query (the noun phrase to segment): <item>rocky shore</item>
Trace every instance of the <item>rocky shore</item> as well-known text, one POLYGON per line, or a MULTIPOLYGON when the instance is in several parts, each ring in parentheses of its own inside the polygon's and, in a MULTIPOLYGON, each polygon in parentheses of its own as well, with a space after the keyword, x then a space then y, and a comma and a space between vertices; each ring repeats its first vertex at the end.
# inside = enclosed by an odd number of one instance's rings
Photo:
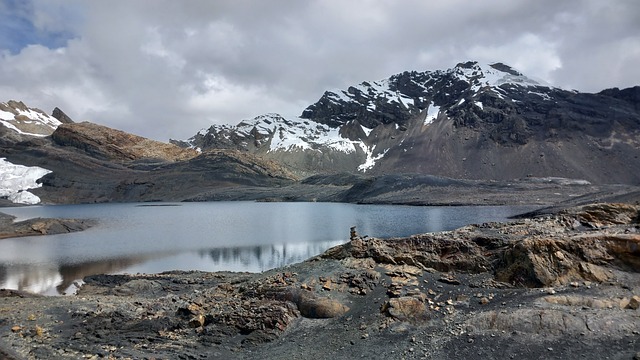
POLYGON ((16 217, 0 212, 0 239, 14 237, 60 234, 81 231, 86 229, 94 225, 96 221, 88 219, 66 219, 44 218, 36 218, 18 222, 14 222, 16 217))
POLYGON ((44 297, 10 291, 0 292, 0 355, 10 359, 153 359, 258 359, 293 358, 484 359, 543 358, 632 359, 640 357, 640 205, 602 203, 577 207, 508 223, 473 224, 456 230, 394 239, 363 238, 353 231, 349 241, 303 263, 258 274, 232 273, 176 272, 148 275, 100 275, 88 277, 76 296, 44 297))

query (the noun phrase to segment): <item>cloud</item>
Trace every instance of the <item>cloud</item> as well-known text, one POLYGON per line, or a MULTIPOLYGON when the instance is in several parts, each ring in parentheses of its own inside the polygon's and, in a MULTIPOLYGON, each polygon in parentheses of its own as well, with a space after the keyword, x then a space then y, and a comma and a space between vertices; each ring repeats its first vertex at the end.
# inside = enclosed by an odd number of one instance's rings
POLYGON ((503 62, 517 69, 525 74, 533 74, 545 81, 551 83, 554 71, 562 67, 562 63, 557 51, 557 46, 551 41, 545 41, 535 34, 525 33, 518 38, 509 43, 489 46, 477 45, 470 48, 466 53, 468 58, 484 62, 503 62))
POLYGON ((511 65, 528 75, 544 79, 557 86, 596 91, 606 87, 636 85, 640 79, 640 10, 635 0, 603 1, 504 0, 427 2, 418 0, 390 1, 356 0, 351 1, 325 0, 295 1, 288 0, 258 1, 243 0, 182 2, 159 0, 153 2, 56 0, 0 1, 5 20, 0 39, 0 100, 18 99, 47 111, 58 105, 75 120, 88 120, 157 139, 186 138, 214 123, 235 123, 269 111, 296 115, 320 97, 325 90, 345 87, 367 80, 377 80, 405 70, 443 70, 465 60, 501 61, 511 65))

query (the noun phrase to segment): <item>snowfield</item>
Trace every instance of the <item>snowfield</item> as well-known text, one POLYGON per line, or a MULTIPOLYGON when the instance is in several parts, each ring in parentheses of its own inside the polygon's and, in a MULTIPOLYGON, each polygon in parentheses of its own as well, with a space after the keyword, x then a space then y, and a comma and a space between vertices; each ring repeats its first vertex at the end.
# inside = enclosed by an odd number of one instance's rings
POLYGON ((21 134, 39 137, 43 137, 54 131, 58 126, 62 124, 59 120, 38 110, 39 111, 29 108, 25 110, 11 108, 8 103, 1 103, 3 108, 14 111, 14 112, 7 111, 0 109, 0 124, 21 134), (36 133, 19 129, 24 126, 33 126, 45 130, 46 133, 36 133))
POLYGON ((12 164, 4 158, 0 158, 0 197, 7 198, 14 203, 29 204, 35 204, 40 203, 40 198, 26 190, 43 186, 35 181, 52 171, 38 167, 31 167, 12 164))

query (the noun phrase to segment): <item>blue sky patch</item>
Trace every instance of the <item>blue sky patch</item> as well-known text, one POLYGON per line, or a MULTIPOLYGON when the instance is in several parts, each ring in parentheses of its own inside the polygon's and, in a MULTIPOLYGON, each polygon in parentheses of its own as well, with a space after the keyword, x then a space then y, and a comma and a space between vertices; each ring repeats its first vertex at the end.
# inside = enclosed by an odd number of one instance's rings
POLYGON ((33 22, 34 16, 34 9, 31 1, 17 0, 0 0, 0 50, 7 50, 13 54, 18 54, 25 46, 37 44, 53 49, 64 46, 69 39, 73 37, 69 32, 61 32, 49 31, 37 28, 33 22))

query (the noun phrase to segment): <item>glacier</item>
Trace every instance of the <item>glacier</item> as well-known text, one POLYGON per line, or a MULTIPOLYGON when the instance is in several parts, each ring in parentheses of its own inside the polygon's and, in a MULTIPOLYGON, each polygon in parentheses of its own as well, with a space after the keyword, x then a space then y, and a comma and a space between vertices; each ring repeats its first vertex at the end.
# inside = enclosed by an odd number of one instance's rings
POLYGON ((38 178, 39 179, 52 171, 37 166, 31 167, 13 164, 4 158, 0 158, 0 197, 8 199, 14 203, 27 204, 39 204, 42 199, 26 190, 42 187, 42 185, 37 183, 38 178))

